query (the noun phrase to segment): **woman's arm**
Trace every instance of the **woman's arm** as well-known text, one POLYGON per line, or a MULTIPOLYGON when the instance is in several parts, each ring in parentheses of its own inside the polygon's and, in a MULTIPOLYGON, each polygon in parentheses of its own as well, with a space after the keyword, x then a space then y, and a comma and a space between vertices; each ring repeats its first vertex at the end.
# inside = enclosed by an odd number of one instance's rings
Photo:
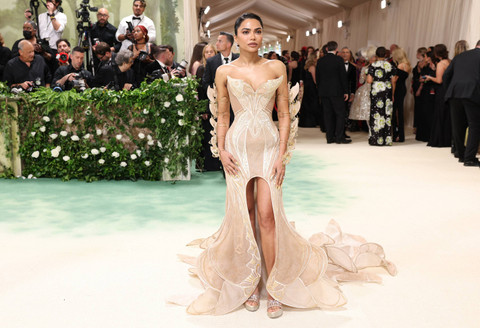
POLYGON ((308 70, 312 76, 313 80, 316 86, 316 67, 317 66, 313 65, 309 67, 308 70))
POLYGON ((238 174, 237 162, 232 154, 231 154, 225 150, 225 140, 227 132, 229 128, 230 120, 230 102, 227 87, 227 72, 228 68, 225 66, 226 70, 224 67, 219 67, 216 72, 215 83, 217 90, 217 141, 220 159, 227 174, 234 176, 238 174))
POLYGON ((277 76, 283 76, 283 80, 280 86, 277 88, 276 101, 278 111, 279 131, 280 140, 279 141, 279 153, 272 172, 272 179, 274 176, 276 183, 278 189, 283 182, 285 172, 284 155, 286 154, 287 150, 288 141, 290 133, 290 123, 289 100, 289 92, 286 73, 283 64, 279 61, 274 63, 274 67, 273 68, 277 76))
POLYGON ((426 76, 426 80, 428 81, 432 81, 438 84, 441 84, 443 81, 443 75, 448 65, 445 60, 444 62, 443 60, 437 65, 436 76, 434 77, 430 76, 426 76))

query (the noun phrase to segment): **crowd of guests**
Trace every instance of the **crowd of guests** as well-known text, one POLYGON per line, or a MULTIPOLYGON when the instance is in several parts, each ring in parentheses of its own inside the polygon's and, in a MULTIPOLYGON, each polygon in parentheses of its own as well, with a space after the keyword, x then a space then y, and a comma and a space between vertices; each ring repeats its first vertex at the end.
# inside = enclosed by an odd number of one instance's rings
POLYGON ((23 37, 14 43, 11 50, 5 46, 0 34, 0 79, 6 82, 14 92, 30 91, 40 86, 51 87, 58 91, 69 90, 73 88, 80 90, 90 87, 105 87, 116 90, 136 88, 150 76, 152 80, 158 78, 168 79, 172 76, 186 77, 186 68, 174 61, 174 49, 169 45, 155 45, 156 30, 153 21, 144 15, 146 0, 133 0, 132 15, 123 18, 117 28, 108 22, 110 12, 105 8, 98 8, 97 19, 88 32, 92 47, 71 47, 70 41, 61 37, 67 23, 67 16, 58 10, 62 0, 46 0, 47 12, 38 15, 38 24, 31 20, 31 13, 28 9, 25 13, 27 21, 23 23, 23 37), (92 54, 93 66, 84 67, 85 57, 90 49, 92 54))
MULTIPOLYGON (((469 45, 463 40, 456 43, 453 62, 449 58, 447 47, 442 44, 417 50, 417 65, 413 69, 404 50, 394 43, 387 49, 383 47, 366 47, 354 54, 348 47, 339 48, 335 41, 328 42, 320 50, 305 46, 299 51, 267 52, 264 57, 271 60, 280 60, 284 63, 289 82, 293 85, 300 83, 304 89, 299 117, 299 127, 319 127, 326 135, 327 143, 346 144, 352 142, 346 131, 364 130, 369 132, 369 144, 373 146, 390 146, 394 142, 405 142, 404 101, 407 91, 411 91, 415 99, 414 116, 415 139, 433 147, 451 147, 454 155, 467 166, 479 166, 476 155, 479 139, 480 110, 472 110, 480 105, 479 75, 472 76, 468 85, 462 82, 467 74, 479 73, 473 69, 459 77, 455 66, 461 66, 466 60, 455 60, 468 53, 471 68, 478 64, 480 42, 474 50, 468 51, 469 45), (466 149, 464 143, 467 126, 469 131, 466 149), (406 82, 412 73, 411 85, 406 82)), ((216 68, 237 59, 238 55, 232 52, 234 37, 229 33, 222 31, 213 45, 201 42, 194 47, 190 62, 175 63, 174 50, 170 45, 155 44, 156 31, 153 21, 144 15, 146 0, 133 0, 132 15, 123 18, 117 28, 108 22, 109 12, 105 7, 97 11, 97 21, 90 30, 94 65, 88 70, 84 68, 86 52, 84 47, 71 47, 70 41, 61 37, 68 20, 58 9, 62 0, 46 0, 47 12, 40 14, 37 25, 26 12, 27 21, 23 23, 23 37, 14 43, 11 50, 5 46, 0 34, 0 76, 15 92, 30 91, 40 86, 51 87, 58 91, 94 87, 131 90, 146 80, 167 79, 173 76, 184 77, 187 73, 200 79, 199 99, 207 99, 207 88, 214 85, 216 68)), ((212 157, 210 151, 210 115, 207 107, 202 115, 205 132, 203 150, 204 170, 220 170, 220 162, 212 157)))
POLYGON ((327 143, 347 144, 352 141, 346 132, 362 129, 369 132, 368 143, 373 146, 390 146, 395 142, 405 142, 404 106, 405 98, 409 91, 413 94, 415 102, 414 113, 414 127, 415 139, 426 143, 432 147, 451 147, 452 154, 466 166, 480 166, 476 156, 478 149, 480 134, 480 41, 472 51, 465 40, 456 42, 453 62, 449 58, 449 52, 444 44, 417 49, 417 64, 412 68, 405 51, 396 44, 392 44, 389 49, 382 47, 369 47, 359 50, 355 56, 348 47, 338 48, 338 44, 334 41, 329 42, 320 49, 305 47, 299 52, 268 53, 267 58, 278 59, 285 62, 289 80, 292 84, 303 83, 304 93, 300 114, 299 127, 319 127, 326 135, 327 143), (461 66, 468 62, 469 69, 461 66), (406 82, 411 75, 411 83, 406 82))

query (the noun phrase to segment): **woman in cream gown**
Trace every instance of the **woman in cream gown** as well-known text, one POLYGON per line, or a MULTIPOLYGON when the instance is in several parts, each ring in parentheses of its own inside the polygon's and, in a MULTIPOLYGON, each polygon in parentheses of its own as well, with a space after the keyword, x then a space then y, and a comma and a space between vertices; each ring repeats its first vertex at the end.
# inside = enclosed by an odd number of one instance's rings
MULTIPOLYGON (((216 73, 216 98, 211 103, 212 115, 218 118, 218 122, 212 121, 214 127, 212 147, 213 153, 219 155, 226 173, 226 213, 220 229, 209 238, 197 240, 191 243, 205 249, 197 259, 183 257, 184 261, 195 266, 190 271, 199 277, 205 289, 204 293, 188 306, 187 313, 220 315, 231 312, 243 304, 251 311, 258 309, 260 289, 266 290, 268 299, 267 313, 270 318, 282 316, 282 304, 298 308, 336 308, 347 302, 338 285, 337 280, 357 280, 378 281, 378 276, 357 272, 361 268, 374 265, 386 267, 393 274, 396 268, 384 259, 383 251, 379 245, 366 242, 359 237, 342 234, 335 222, 328 227, 330 235, 320 233, 315 235, 308 241, 298 234, 285 215, 282 199, 282 184, 285 173, 285 167, 292 149, 298 122, 295 116, 300 104, 293 100, 295 94, 289 94, 285 67, 281 61, 269 61, 258 56, 258 50, 262 44, 263 25, 260 18, 253 14, 243 14, 235 24, 235 38, 240 48, 240 57, 231 63, 220 67, 216 73), (272 122, 272 111, 275 100, 278 108, 279 128, 272 122), (235 114, 235 120, 229 128, 229 108, 230 104, 235 114)), ((214 99, 215 93, 210 90, 210 97, 214 99)))

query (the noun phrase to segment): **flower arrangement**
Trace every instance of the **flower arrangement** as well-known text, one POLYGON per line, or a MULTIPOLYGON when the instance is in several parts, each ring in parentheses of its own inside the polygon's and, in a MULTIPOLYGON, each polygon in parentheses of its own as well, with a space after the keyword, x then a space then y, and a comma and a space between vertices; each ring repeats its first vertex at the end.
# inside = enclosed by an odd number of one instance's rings
POLYGON ((161 180, 164 171, 168 171, 172 177, 187 173, 189 160, 197 158, 200 151, 202 130, 199 115, 204 109, 206 103, 197 100, 197 80, 190 78, 166 81, 159 79, 150 84, 142 83, 141 87, 132 91, 117 91, 93 88, 78 94, 75 90, 58 93, 44 87, 35 93, 21 95, 23 102, 19 107, 18 121, 21 141, 20 153, 23 160, 23 176, 59 178, 64 180, 75 179, 90 181, 102 179, 161 180))

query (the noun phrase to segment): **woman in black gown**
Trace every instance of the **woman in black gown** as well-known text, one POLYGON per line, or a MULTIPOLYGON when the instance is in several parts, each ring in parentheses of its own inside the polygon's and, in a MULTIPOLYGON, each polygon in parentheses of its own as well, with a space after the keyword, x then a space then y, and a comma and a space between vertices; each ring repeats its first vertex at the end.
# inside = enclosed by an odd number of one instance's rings
POLYGON ((435 66, 436 60, 432 51, 427 51, 422 62, 422 59, 417 65, 414 75, 418 74, 418 87, 415 91, 415 110, 419 110, 416 116, 416 125, 417 129, 416 134, 416 140, 426 142, 428 142, 430 137, 434 111, 435 94, 434 83, 431 81, 426 81, 424 76, 435 76, 435 66))
POLYGON ((300 56, 298 52, 294 51, 292 51, 291 56, 291 60, 289 64, 288 62, 288 78, 291 83, 292 86, 300 82, 301 78, 301 66, 299 62, 300 56))
POLYGON ((315 53, 311 53, 308 57, 304 67, 305 71, 304 94, 300 111, 299 118, 299 127, 316 127, 318 122, 320 110, 319 107, 319 100, 316 85, 315 77, 316 61, 317 61, 315 53))
POLYGON ((445 89, 443 83, 443 75, 450 63, 446 46, 442 44, 437 44, 434 48, 434 55, 439 61, 436 66, 436 77, 428 75, 425 77, 426 81, 430 81, 434 82, 435 94, 435 105, 434 116, 432 124, 432 128, 428 144, 428 146, 435 147, 451 147, 452 143, 451 124, 450 110, 448 105, 445 101, 445 89))
POLYGON ((406 81, 411 71, 411 66, 407 58, 405 51, 401 48, 398 48, 393 51, 392 57, 397 67, 397 78, 394 96, 392 124, 393 128, 393 141, 400 142, 405 142, 404 121, 404 99, 406 95, 406 81))

